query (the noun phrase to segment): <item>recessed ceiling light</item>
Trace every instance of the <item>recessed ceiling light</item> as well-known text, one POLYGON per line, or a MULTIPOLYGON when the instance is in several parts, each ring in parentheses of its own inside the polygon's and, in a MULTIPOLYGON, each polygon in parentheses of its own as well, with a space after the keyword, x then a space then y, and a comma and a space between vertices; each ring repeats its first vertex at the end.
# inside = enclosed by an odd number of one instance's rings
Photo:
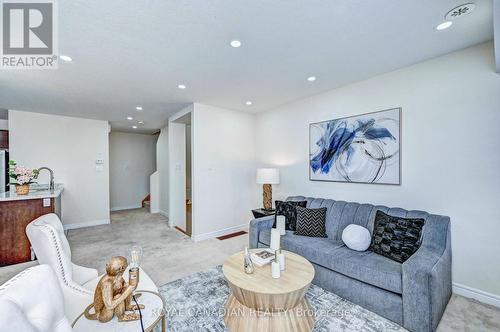
POLYGON ((446 21, 442 23, 435 27, 436 30, 441 31, 447 29, 452 26, 453 22, 451 21, 446 21))
POLYGON ((250 106, 253 104, 252 101, 247 101, 246 100, 245 105, 250 106))
POLYGON ((316 78, 315 76, 311 76, 307 78, 307 81, 309 82, 313 82, 317 79, 316 78))
POLYGON ((137 129, 137 126, 133 125, 135 126, 132 126, 133 129, 137 129))
POLYGON ((138 124, 142 124, 140 125, 144 124, 144 121, 138 121, 138 124))
POLYGON ((142 111, 143 109, 143 107, 141 106, 136 106, 136 110, 138 111, 142 111))
POLYGON ((240 40, 232 40, 230 43, 231 47, 236 48, 242 47, 241 46, 242 44, 240 40))
POLYGON ((127 120, 131 121, 132 119, 133 121, 133 117, 129 116, 128 115, 127 120))
POLYGON ((178 87, 180 89, 186 89, 186 85, 182 84, 179 84, 178 87))
POLYGON ((64 61, 67 62, 71 62, 72 60, 73 59, 69 56, 65 55, 60 55, 59 58, 64 61))

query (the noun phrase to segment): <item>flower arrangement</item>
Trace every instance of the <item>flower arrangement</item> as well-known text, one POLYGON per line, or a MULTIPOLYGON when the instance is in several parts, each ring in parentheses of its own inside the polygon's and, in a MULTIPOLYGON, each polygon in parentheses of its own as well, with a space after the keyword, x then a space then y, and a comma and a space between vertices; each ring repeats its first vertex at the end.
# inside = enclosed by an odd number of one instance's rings
POLYGON ((22 166, 18 166, 14 160, 9 160, 9 175, 11 179, 13 179, 14 183, 16 186, 16 192, 19 194, 28 194, 29 190, 29 184, 34 182, 32 181, 37 178, 39 173, 37 169, 32 169, 22 166))

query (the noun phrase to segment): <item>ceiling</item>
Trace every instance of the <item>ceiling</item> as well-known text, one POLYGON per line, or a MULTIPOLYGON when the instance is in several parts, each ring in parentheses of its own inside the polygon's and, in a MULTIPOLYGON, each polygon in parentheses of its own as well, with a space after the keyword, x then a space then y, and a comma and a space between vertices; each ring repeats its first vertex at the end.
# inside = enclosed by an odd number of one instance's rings
POLYGON ((121 0, 60 0, 59 5, 59 51, 74 58, 72 63, 61 63, 58 70, 36 70, 0 71, 0 108, 4 108, 84 117, 111 121, 113 130, 132 130, 130 125, 138 119, 146 122, 135 131, 151 132, 165 125, 167 117, 193 101, 245 112, 265 111, 286 103, 486 41, 493 39, 492 0, 475 0, 477 7, 473 13, 457 20, 450 29, 439 32, 433 28, 442 21, 446 12, 467 1, 439 0, 379 0, 375 1, 349 0, 326 1, 322 0, 194 0, 190 1, 162 0, 125 1, 121 0), (242 43, 241 48, 231 48, 228 42, 238 38, 242 43), (311 84, 305 79, 313 74, 318 79, 311 84), (135 110, 136 104, 144 107, 142 113, 135 110), (253 101, 252 107, 244 105, 247 100, 253 101), (188 87, 183 90, 177 88, 178 83, 188 87), (127 121, 126 116, 133 116, 135 121, 127 121))

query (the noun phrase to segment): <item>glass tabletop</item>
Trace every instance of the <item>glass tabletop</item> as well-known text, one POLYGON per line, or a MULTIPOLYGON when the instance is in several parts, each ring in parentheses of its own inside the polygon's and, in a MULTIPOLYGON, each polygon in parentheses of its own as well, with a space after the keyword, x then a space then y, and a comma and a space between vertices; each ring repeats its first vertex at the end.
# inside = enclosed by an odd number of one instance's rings
MULTIPOLYGON (((165 304, 163 298, 158 293, 147 291, 138 290, 133 293, 142 295, 136 298, 139 304, 143 304, 145 308, 141 309, 143 326, 145 332, 152 331, 155 326, 162 320, 162 331, 164 331, 164 313, 165 304)), ((106 323, 102 323, 97 320, 89 320, 82 314, 78 316, 72 326, 74 331, 91 331, 95 332, 99 331, 122 332, 134 332, 141 331, 141 324, 139 320, 124 322, 119 322, 115 315, 112 320, 106 323)), ((137 309, 135 312, 138 313, 137 309)))

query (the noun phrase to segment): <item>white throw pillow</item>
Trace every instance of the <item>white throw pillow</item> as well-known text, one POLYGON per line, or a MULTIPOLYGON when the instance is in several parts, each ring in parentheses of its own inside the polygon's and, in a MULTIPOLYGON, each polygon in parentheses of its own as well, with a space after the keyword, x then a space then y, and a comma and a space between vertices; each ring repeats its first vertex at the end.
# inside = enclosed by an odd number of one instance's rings
POLYGON ((363 251, 367 250, 370 245, 371 241, 371 235, 368 229, 358 225, 354 224, 349 224, 344 230, 342 234, 342 240, 348 248, 358 251, 363 251))

